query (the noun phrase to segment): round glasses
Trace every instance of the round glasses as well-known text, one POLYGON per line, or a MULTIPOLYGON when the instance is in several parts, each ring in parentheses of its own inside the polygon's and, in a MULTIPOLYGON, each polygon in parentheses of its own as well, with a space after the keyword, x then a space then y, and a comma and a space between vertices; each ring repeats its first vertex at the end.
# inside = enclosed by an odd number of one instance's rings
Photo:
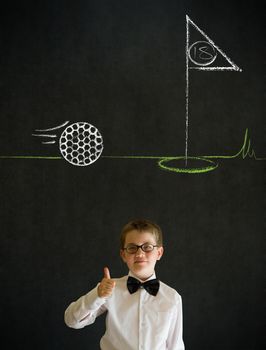
POLYGON ((134 254, 137 253, 137 252, 140 247, 142 251, 146 253, 153 251, 155 247, 159 247, 157 245, 153 245, 149 243, 145 243, 141 245, 137 245, 131 244, 124 248, 122 249, 127 251, 126 252, 130 254, 134 254))

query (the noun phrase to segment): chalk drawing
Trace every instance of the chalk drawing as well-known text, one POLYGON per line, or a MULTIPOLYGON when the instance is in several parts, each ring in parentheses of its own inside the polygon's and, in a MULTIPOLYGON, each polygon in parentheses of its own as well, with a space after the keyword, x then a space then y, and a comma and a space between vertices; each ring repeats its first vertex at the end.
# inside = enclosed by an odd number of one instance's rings
MULTIPOLYGON (((33 133, 32 136, 37 137, 51 138, 55 139, 57 138, 57 134, 42 133, 45 132, 49 132, 60 129, 67 126, 61 134, 59 141, 59 148, 62 155, 65 160, 74 165, 79 166, 86 166, 91 164, 95 162, 100 156, 103 150, 103 139, 98 129, 94 126, 86 122, 78 122, 68 125, 70 121, 67 121, 62 124, 58 126, 50 128, 44 129, 36 129, 35 131, 41 133, 33 133)), ((56 143, 56 139, 51 141, 42 141, 42 144, 49 145, 56 143)))
MULTIPOLYGON (((50 134, 44 133, 42 132, 47 132, 57 130, 65 126, 70 122, 68 121, 67 121, 62 124, 61 125, 50 128, 44 129, 34 129, 36 130, 34 131, 38 133, 34 133, 31 135, 37 137, 49 138, 53 138, 53 139, 57 138, 57 135, 55 134, 50 134)), ((51 140, 53 141, 42 141, 42 144, 44 144, 48 145, 56 143, 56 140, 51 140)))
MULTIPOLYGON (((246 129, 243 143, 239 150, 235 153, 231 155, 209 155, 195 156, 187 157, 192 161, 207 163, 202 166, 189 168, 191 167, 175 166, 177 165, 173 166, 169 163, 184 161, 185 157, 183 156, 155 156, 135 155, 107 156, 102 156, 102 158, 111 159, 116 159, 141 160, 156 160, 158 165, 160 169, 176 173, 196 174, 209 172, 216 169, 219 165, 216 160, 223 159, 221 160, 242 158, 243 160, 248 157, 253 159, 257 161, 266 161, 266 157, 258 157, 255 152, 251 145, 251 141, 249 135, 249 131, 250 130, 246 129)), ((43 156, 35 155, 37 156, 25 155, 0 155, 0 159, 22 159, 55 160, 62 160, 63 158, 59 156, 43 156)))
POLYGON ((196 65, 207 66, 213 63, 217 57, 217 53, 214 47, 209 43, 205 41, 197 41, 189 47, 188 52, 189 59, 196 65))
POLYGON ((34 131, 43 132, 52 131, 54 130, 61 129, 61 128, 66 126, 69 122, 70 121, 65 121, 65 122, 57 126, 51 128, 43 129, 37 129, 34 131))
POLYGON ((64 130, 60 138, 59 144, 61 153, 66 160, 70 163, 74 165, 81 166, 86 166, 91 164, 95 162, 100 156, 103 150, 103 139, 99 131, 92 125, 86 122, 77 122, 70 125, 64 130))
POLYGON ((185 140, 185 163, 187 167, 188 155, 189 127, 189 70, 193 69, 195 70, 218 71, 242 71, 217 45, 190 19, 188 15, 186 15, 186 52, 185 50, 186 58, 186 87, 185 91, 186 103, 186 107, 185 140), (191 31, 191 27, 195 29, 201 36, 203 40, 192 42, 190 37, 191 31), (211 66, 215 61, 218 55, 220 55, 224 58, 227 65, 223 66, 211 66))
MULTIPOLYGON (((102 158, 118 159, 145 160, 156 160, 160 169, 176 173, 198 174, 212 171, 218 167, 217 159, 235 159, 240 158, 244 159, 248 157, 258 161, 265 161, 266 157, 258 157, 252 147, 248 129, 246 129, 242 146, 237 152, 231 155, 218 155, 188 156, 188 137, 189 115, 189 70, 228 71, 237 71, 241 72, 241 70, 187 15, 186 18, 186 101, 186 144, 185 155, 181 156, 162 156, 138 155, 102 156, 102 158), (195 41, 191 40, 190 33, 192 26, 201 37, 201 40, 195 41), (219 57, 224 59, 225 65, 215 65, 215 61, 219 57), (204 165, 189 167, 187 164, 188 159, 193 163, 202 164, 204 165), (186 166, 173 166, 173 163, 185 161, 186 166)), ((65 127, 59 139, 59 147, 62 157, 58 156, 6 155, 1 155, 0 159, 15 159, 66 160, 73 165, 82 166, 86 166, 91 164, 97 160, 101 155, 103 150, 103 139, 96 127, 86 122, 77 122, 69 125, 69 120, 53 128, 42 129, 36 129, 33 136, 48 139, 41 143, 48 145, 56 143, 58 135, 53 132, 65 127)))
POLYGON ((187 158, 193 162, 195 161, 200 162, 204 164, 199 167, 195 167, 171 166, 169 163, 184 161, 186 157, 182 156, 103 156, 103 158, 124 159, 139 159, 146 160, 150 159, 156 160, 159 167, 163 170, 178 173, 197 174, 209 172, 215 170, 219 165, 217 161, 219 159, 233 159, 242 158, 243 160, 248 157, 253 159, 257 161, 266 161, 266 157, 258 157, 255 152, 251 145, 251 141, 249 135, 249 131, 247 128, 245 131, 243 143, 239 151, 231 155, 212 155, 192 156, 187 158), (207 165, 205 164, 207 161, 207 165))
MULTIPOLYGON (((56 138, 57 136, 58 135, 44 134, 32 134, 32 136, 40 137, 49 138, 56 138)), ((42 141, 42 144, 53 144, 57 141, 53 140, 51 141, 42 141)))

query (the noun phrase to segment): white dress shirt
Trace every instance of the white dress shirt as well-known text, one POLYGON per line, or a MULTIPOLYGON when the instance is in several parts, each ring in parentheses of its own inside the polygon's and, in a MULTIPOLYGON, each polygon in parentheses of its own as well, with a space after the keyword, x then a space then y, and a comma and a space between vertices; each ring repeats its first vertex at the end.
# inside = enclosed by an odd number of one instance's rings
MULTIPOLYGON (((65 323, 70 327, 78 329, 91 324, 95 322, 95 318, 107 310, 106 323, 106 331, 100 342, 100 346, 102 350, 184 350, 184 345, 182 337, 182 303, 181 296, 173 289, 160 281, 160 287, 156 296, 151 296, 143 287, 133 294, 128 293, 127 282, 128 275, 118 279, 114 279, 116 282, 115 288, 111 296, 107 298, 99 298, 97 292, 97 286, 87 294, 81 297, 76 301, 71 303, 65 311, 65 323)), ((155 278, 155 274, 149 278, 150 279, 155 278)), ((131 273, 128 274, 134 277, 131 273)))

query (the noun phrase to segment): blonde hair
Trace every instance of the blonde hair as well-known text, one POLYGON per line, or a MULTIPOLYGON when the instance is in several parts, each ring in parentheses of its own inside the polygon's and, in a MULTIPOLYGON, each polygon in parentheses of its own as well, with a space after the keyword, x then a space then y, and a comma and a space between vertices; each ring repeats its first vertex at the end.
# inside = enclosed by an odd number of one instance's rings
POLYGON ((137 219, 129 222, 123 227, 120 236, 120 249, 123 249, 128 232, 135 230, 142 232, 146 231, 151 233, 155 238, 156 242, 156 243, 160 248, 163 244, 163 241, 161 228, 155 223, 145 219, 137 219))

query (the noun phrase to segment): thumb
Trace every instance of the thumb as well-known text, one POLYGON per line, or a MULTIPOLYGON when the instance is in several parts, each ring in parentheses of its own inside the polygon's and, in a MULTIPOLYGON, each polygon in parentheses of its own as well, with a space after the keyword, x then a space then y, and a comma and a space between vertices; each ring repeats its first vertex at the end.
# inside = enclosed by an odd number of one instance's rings
POLYGON ((105 267, 104 270, 104 278, 111 279, 110 274, 108 267, 105 267))

